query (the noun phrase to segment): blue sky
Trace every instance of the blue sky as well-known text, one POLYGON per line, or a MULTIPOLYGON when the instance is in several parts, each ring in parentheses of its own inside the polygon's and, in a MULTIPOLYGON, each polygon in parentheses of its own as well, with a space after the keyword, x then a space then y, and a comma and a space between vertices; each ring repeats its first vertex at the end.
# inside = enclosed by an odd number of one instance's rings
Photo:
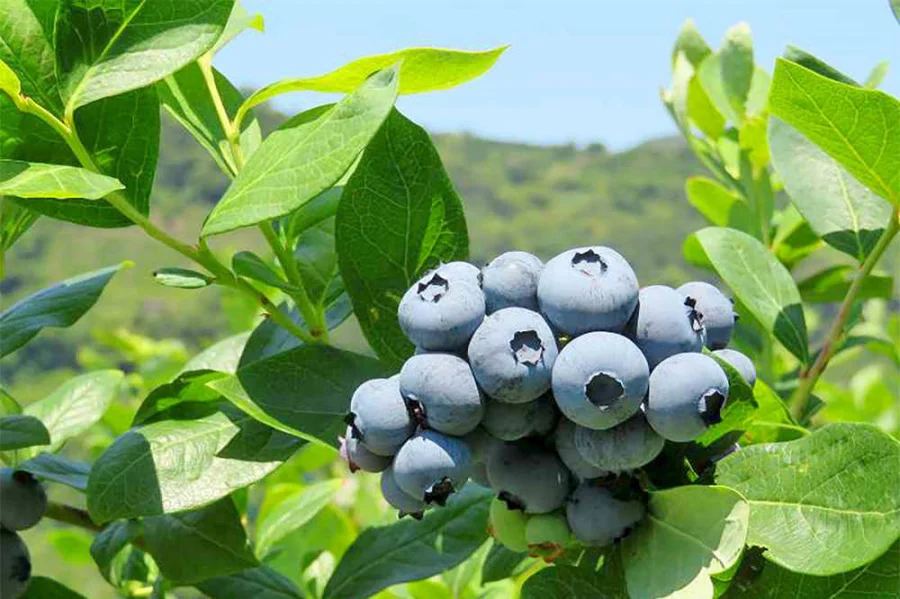
MULTIPOLYGON (((817 55, 855 78, 863 79, 879 60, 890 59, 893 68, 882 89, 900 96, 900 28, 883 0, 268 0, 243 0, 248 9, 264 14, 267 33, 246 32, 218 55, 216 65, 238 85, 258 87, 283 77, 319 75, 359 56, 424 45, 476 50, 512 44, 491 72, 479 79, 452 90, 401 98, 397 105, 409 116, 434 132, 465 131, 496 139, 542 143, 601 142, 620 150, 652 137, 676 132, 658 99, 659 86, 668 82, 670 49, 681 23, 690 16, 714 48, 730 25, 745 20, 753 29, 756 60, 770 71, 774 60, 789 42, 817 55)), ((274 99, 275 107, 292 113, 332 99, 304 92, 274 99)))

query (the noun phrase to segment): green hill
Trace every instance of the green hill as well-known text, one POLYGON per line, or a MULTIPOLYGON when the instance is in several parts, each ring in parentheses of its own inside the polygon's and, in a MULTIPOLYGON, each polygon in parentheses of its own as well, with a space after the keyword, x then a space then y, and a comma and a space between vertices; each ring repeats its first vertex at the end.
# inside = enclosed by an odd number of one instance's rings
MULTIPOLYGON (((435 142, 466 206, 472 261, 480 263, 508 249, 527 249, 546 259, 562 250, 579 245, 602 244, 616 248, 631 261, 642 281, 675 283, 688 275, 679 250, 685 235, 702 225, 700 218, 686 203, 683 192, 684 179, 700 169, 681 139, 656 139, 622 153, 609 153, 600 143, 586 147, 515 144, 486 140, 469 134, 437 135, 435 142)), ((153 282, 151 272, 162 265, 186 265, 178 255, 148 238, 135 228, 110 230, 90 229, 42 218, 19 242, 7 259, 8 275, 1 288, 4 306, 59 279, 128 259, 136 265, 116 278, 95 309, 70 330, 47 330, 39 338, 3 362, 2 377, 26 402, 40 395, 78 368, 77 351, 94 344, 91 331, 123 328, 155 338, 180 338, 193 351, 233 331, 245 330, 252 324, 239 300, 215 290, 184 291, 161 287, 153 282)), ((160 160, 152 201, 153 218, 183 239, 195 238, 203 218, 229 183, 206 153, 170 119, 164 118, 160 160)), ((215 239, 215 248, 225 253, 249 247, 263 250, 255 229, 215 239)), ((284 117, 268 110, 260 116, 265 128, 271 128, 284 117)), ((361 343, 353 331, 341 337, 355 346, 361 343)))

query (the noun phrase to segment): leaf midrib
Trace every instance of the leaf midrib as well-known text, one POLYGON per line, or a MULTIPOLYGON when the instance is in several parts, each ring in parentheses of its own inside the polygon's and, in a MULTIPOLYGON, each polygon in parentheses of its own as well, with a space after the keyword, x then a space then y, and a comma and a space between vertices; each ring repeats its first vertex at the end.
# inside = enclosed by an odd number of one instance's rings
POLYGON ((662 519, 652 514, 647 515, 655 524, 660 525, 681 537, 687 539, 707 551, 720 565, 723 570, 730 566, 725 563, 724 559, 719 556, 716 548, 711 547, 700 539, 687 532, 680 529, 662 519))

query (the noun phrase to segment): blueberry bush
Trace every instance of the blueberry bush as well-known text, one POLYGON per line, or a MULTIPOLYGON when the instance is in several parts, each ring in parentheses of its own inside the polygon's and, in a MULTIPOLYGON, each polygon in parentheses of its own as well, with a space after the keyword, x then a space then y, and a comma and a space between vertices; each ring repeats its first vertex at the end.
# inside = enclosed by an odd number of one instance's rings
MULTIPOLYGON (((222 340, 174 369, 171 349, 120 336, 111 340, 155 364, 139 374, 109 367, 85 372, 24 409, 5 389, 0 394, 0 598, 82 598, 32 562, 20 532, 47 520, 91 534, 90 554, 102 576, 121 597, 302 598, 607 598, 894 597, 900 595, 900 452, 897 409, 900 321, 883 308, 893 299, 894 279, 877 268, 900 229, 900 101, 876 89, 887 68, 880 64, 862 84, 801 49, 789 47, 770 73, 755 63, 750 30, 737 24, 714 51, 687 21, 672 51, 672 82, 661 98, 707 175, 687 180, 686 197, 710 224, 685 240, 684 258, 708 276, 675 289, 641 280, 626 258, 596 239, 544 261, 515 247, 481 267, 469 264, 465 210, 426 131, 394 108, 397 96, 448 89, 487 73, 506 48, 477 52, 417 47, 359 59, 321 76, 282 80, 245 95, 211 65, 217 51, 247 29, 262 30, 262 20, 232 0, 89 2, 81 0, 0 0, 0 258, 43 216, 88 227, 136 227, 177 256, 151 273, 166 292, 190 296, 215 285, 242 296, 260 316, 253 331, 222 340), (232 181, 191 242, 180 239, 150 218, 150 194, 158 155, 161 108, 187 130, 232 181), (277 95, 299 91, 343 94, 341 100, 301 112, 264 137, 253 109, 277 95), (372 350, 364 355, 334 345, 330 333, 353 314, 372 350), (226 250, 221 235, 255 227, 272 253, 226 250), (85 442, 91 459, 77 460, 62 451, 68 442, 85 442), (117 401, 123 386, 141 389, 135 406, 117 401), (99 423, 116 433, 112 442, 91 440, 99 423)), ((16 351, 49 328, 73 326, 129 264, 126 246, 107 269, 75 275, 0 311, 0 358, 16 351)))

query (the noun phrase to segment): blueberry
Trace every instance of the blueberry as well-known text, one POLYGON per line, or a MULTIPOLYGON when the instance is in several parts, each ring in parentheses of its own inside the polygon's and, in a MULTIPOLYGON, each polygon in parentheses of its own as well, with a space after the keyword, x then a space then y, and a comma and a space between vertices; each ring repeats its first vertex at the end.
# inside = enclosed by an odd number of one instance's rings
POLYGON ((411 342, 424 350, 434 350, 456 351, 465 346, 485 316, 484 294, 476 284, 461 276, 454 277, 439 269, 426 275, 418 281, 403 295, 398 310, 399 324, 411 342))
POLYGON ((562 413, 572 421, 588 428, 601 429, 610 428, 624 421, 637 411, 647 391, 649 370, 646 359, 636 345, 624 336, 606 332, 594 332, 575 338, 564 347, 554 365, 552 376, 553 394, 562 413))
POLYGON ((640 411, 624 422, 610 429, 602 430, 595 430, 577 426, 574 437, 576 449, 587 462, 604 471, 617 473, 642 467, 657 457, 663 448, 665 440, 650 427, 643 413, 640 411))
POLYGON ((570 475, 565 466, 554 453, 532 443, 525 442, 507 444, 493 453, 487 464, 488 477, 492 487, 498 491, 498 497, 507 503, 510 508, 519 509, 530 514, 552 512, 563 505, 569 489, 570 475))
POLYGON ((610 248, 598 246, 569 250, 555 257, 546 264, 542 272, 538 288, 538 296, 541 312, 558 330, 571 335, 578 335, 592 331, 622 331, 637 304, 638 296, 638 283, 634 271, 622 256, 610 248))
POLYGON ((587 462, 577 450, 575 443, 575 432, 578 425, 563 417, 559 421, 554 438, 556 451, 560 458, 571 472, 580 480, 592 479, 605 476, 607 472, 587 462))
POLYGON ((487 395, 499 401, 509 403, 525 403, 536 399, 550 388, 552 368, 558 354, 555 338, 549 326, 539 314, 526 309, 513 307, 500 310, 488 316, 475 332, 468 347, 468 358, 476 379, 487 395))
POLYGON ((472 458, 471 451, 463 440, 430 430, 425 430, 418 433, 406 442, 395 457, 393 467, 397 484, 408 494, 429 504, 434 503, 444 505, 451 494, 461 489, 469 478, 472 466, 472 458))
POLYGON ((490 504, 489 513, 490 519, 489 532, 498 542, 511 551, 520 553, 527 551, 526 529, 529 518, 521 510, 511 509, 501 500, 496 498, 490 504))
POLYGON ((590 482, 583 482, 574 492, 567 502, 566 510, 567 520, 576 538, 584 544, 596 546, 607 546, 630 533, 645 515, 645 508, 642 502, 636 500, 624 501, 615 498, 609 490, 595 485, 590 482))
POLYGON ((10 468, 1 468, 0 473, 0 527, 12 531, 29 529, 36 525, 45 514, 48 504, 47 494, 43 486, 34 476, 27 472, 10 468))
POLYGON ((738 351, 731 349, 720 349, 712 352, 714 356, 723 360, 732 366, 744 379, 751 388, 755 385, 756 377, 756 370, 754 365, 750 358, 738 351))
POLYGON ((387 503, 399 511, 399 516, 401 517, 408 515, 418 520, 422 518, 424 513, 429 507, 425 502, 410 495, 403 490, 398 484, 396 480, 393 466, 389 465, 381 474, 380 486, 382 494, 387 503))
POLYGON ((709 426, 722 420, 720 413, 729 393, 729 383, 724 371, 712 357, 698 353, 683 353, 668 358, 658 365, 650 377, 649 391, 646 414, 649 423, 654 430, 667 440, 682 442, 690 441, 702 435, 709 426))
POLYGON ((481 272, 477 266, 464 261, 453 261, 455 262, 443 263, 431 271, 431 273, 437 272, 442 276, 450 280, 463 280, 476 286, 480 286, 481 277, 480 279, 481 272))
POLYGON ((16 599, 23 596, 31 580, 31 562, 29 552, 25 544, 18 534, 3 528, 0 532, 0 580, 0 598, 5 599, 16 599))
POLYGON ((396 376, 389 379, 375 379, 367 381, 358 387, 352 397, 346 421, 351 428, 352 438, 362 441, 368 450, 380 456, 392 456, 415 431, 415 423, 400 392, 399 381, 396 376))
POLYGON ((373 453, 358 439, 353 437, 353 431, 352 427, 348 426, 345 436, 339 438, 340 444, 340 453, 342 457, 347 463, 351 473, 361 470, 374 473, 383 471, 391 464, 391 457, 381 456, 373 453))
POLYGON ((489 434, 481 425, 474 430, 463 437, 472 453, 472 458, 475 463, 486 463, 493 451, 504 445, 503 441, 489 434))
POLYGON ((549 393, 533 401, 522 404, 511 404, 492 401, 488 402, 482 426, 493 437, 506 441, 512 441, 531 436, 546 436, 553 430, 556 424, 558 415, 554 400, 549 393))
POLYGON ((486 312, 490 314, 504 308, 519 307, 534 311, 538 311, 537 289, 543 265, 540 259, 530 253, 519 251, 511 251, 498 256, 481 270, 481 284, 485 295, 486 312))
POLYGON ((540 557, 550 563, 564 554, 564 550, 570 539, 571 533, 566 517, 561 514, 539 514, 530 516, 526 526, 525 535, 528 546, 528 552, 530 557, 540 557))
POLYGON ((490 482, 487 476, 487 468, 484 462, 474 462, 471 473, 471 480, 475 483, 485 488, 491 488, 490 482))
POLYGON ((400 391, 418 420, 419 424, 446 434, 461 436, 473 431, 479 424, 485 412, 484 400, 468 363, 457 355, 442 353, 416 355, 408 359, 401 369, 400 378, 400 391))
POLYGON ((686 283, 676 290, 686 298, 691 298, 696 302, 695 307, 697 311, 701 313, 706 331, 706 346, 711 349, 721 349, 726 347, 730 340, 736 319, 732 300, 728 298, 717 288, 709 283, 697 281, 686 283))
POLYGON ((666 286, 654 285, 641 289, 639 296, 639 303, 631 324, 634 341, 644 354, 651 370, 668 357, 680 353, 702 351, 705 339, 705 327, 699 313, 694 307, 694 300, 684 297, 678 291, 666 286))

